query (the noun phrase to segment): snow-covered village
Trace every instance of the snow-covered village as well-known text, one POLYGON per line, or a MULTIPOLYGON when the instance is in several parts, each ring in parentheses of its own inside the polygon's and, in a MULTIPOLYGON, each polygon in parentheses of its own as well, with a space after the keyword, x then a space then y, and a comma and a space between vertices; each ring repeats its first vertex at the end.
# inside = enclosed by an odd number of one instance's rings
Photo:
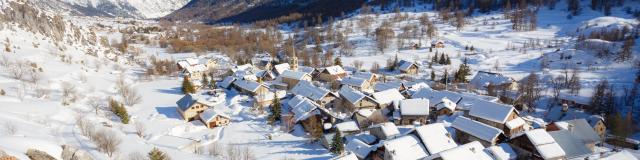
POLYGON ((640 0, 269 0, 0 0, 0 160, 288 160, 299 159, 326 160, 639 160, 640 154, 640 0))

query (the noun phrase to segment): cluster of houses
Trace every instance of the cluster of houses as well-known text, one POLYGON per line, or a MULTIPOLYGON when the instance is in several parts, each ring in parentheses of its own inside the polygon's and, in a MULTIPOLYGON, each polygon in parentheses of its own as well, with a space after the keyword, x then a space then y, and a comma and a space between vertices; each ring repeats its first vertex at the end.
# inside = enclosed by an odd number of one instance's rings
MULTIPOLYGON (((217 83, 217 87, 227 90, 234 90, 253 97, 254 106, 268 107, 277 99, 282 99, 282 123, 292 130, 300 129, 306 131, 310 137, 316 138, 327 148, 331 148, 335 135, 341 135, 346 144, 345 149, 347 153, 333 159, 385 159, 389 160, 426 159, 456 160, 463 159, 496 159, 500 160, 515 159, 582 159, 598 154, 600 158, 607 155, 599 155, 596 148, 603 140, 606 129, 601 118, 573 116, 574 118, 563 117, 552 119, 550 124, 530 116, 522 116, 514 106, 505 104, 504 100, 517 101, 518 97, 507 94, 517 89, 517 82, 511 78, 495 73, 479 71, 469 83, 480 90, 486 90, 491 86, 504 93, 498 97, 462 92, 431 89, 426 82, 408 82, 400 80, 382 80, 376 73, 349 71, 340 66, 317 68, 298 66, 297 58, 293 56, 288 63, 274 64, 270 61, 262 65, 245 64, 233 67, 226 73, 222 81, 217 83)), ((223 126, 229 124, 229 117, 216 111, 214 106, 192 95, 187 95, 177 102, 179 112, 186 121, 200 120, 209 127, 223 126)), ((417 74, 420 65, 407 61, 401 61, 398 68, 401 74, 417 74)), ((562 109, 562 115, 569 111, 562 109)))

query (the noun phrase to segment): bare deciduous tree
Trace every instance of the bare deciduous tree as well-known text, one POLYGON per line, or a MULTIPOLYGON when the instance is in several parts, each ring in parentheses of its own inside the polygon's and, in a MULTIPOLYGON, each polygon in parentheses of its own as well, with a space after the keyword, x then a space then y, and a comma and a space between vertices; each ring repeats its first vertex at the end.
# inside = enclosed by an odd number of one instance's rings
POLYGON ((5 132, 9 135, 14 135, 16 134, 18 130, 17 126, 16 126, 12 123, 7 121, 7 122, 4 123, 4 128, 5 132))
POLYGON ((142 97, 138 92, 136 89, 131 86, 127 85, 126 85, 122 87, 119 92, 120 92, 120 96, 121 96, 125 105, 130 106, 140 103, 142 101, 142 97))
POLYGON ((221 156, 223 154, 222 151, 223 148, 222 145, 216 142, 213 143, 208 146, 208 151, 209 155, 214 156, 221 156))
POLYGON ((63 82, 61 85, 61 87, 63 99, 62 98, 63 104, 67 105, 75 101, 77 97, 77 91, 76 86, 72 84, 69 82, 63 82))
POLYGON ((99 110, 104 106, 104 99, 100 97, 96 96, 90 96, 87 101, 87 105, 91 106, 94 110, 96 115, 98 115, 99 110))
POLYGON ((141 138, 145 138, 144 137, 146 131, 146 127, 143 123, 138 121, 138 122, 135 123, 136 134, 141 138))
POLYGON ((97 146, 99 150, 105 153, 110 157, 112 157, 114 153, 118 150, 120 144, 121 144, 122 140, 117 136, 115 132, 107 129, 104 129, 94 133, 94 142, 96 146, 97 146))

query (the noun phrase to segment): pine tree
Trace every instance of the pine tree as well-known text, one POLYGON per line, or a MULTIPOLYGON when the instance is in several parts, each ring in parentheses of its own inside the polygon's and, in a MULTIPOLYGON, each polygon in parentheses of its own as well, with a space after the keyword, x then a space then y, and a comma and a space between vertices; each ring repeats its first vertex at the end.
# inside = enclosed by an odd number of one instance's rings
POLYGON ((462 64, 460 64, 458 71, 455 72, 454 77, 454 81, 456 82, 465 83, 469 81, 466 78, 466 76, 470 75, 470 69, 468 65, 468 60, 469 59, 465 58, 462 64))
POLYGON ((442 83, 446 85, 449 80, 448 79, 448 72, 446 68, 443 76, 441 80, 441 84, 442 83))
POLYGON ((203 73, 201 81, 201 87, 207 87, 209 86, 209 82, 207 74, 203 73))
POLYGON ((432 63, 438 63, 438 59, 439 61, 438 57, 438 53, 436 52, 434 57, 432 59, 432 63))
POLYGON ((446 55, 445 58, 445 63, 446 65, 450 65, 451 63, 451 61, 448 55, 446 55))
POLYGON ((434 81, 436 77, 434 70, 432 68, 430 77, 432 81, 434 81))
POLYGON ((276 122, 280 120, 281 120, 281 108, 280 99, 275 95, 274 94, 274 98, 272 106, 270 107, 271 111, 271 113, 269 117, 269 123, 273 125, 276 122))
POLYGON ((109 105, 111 110, 114 114, 120 118, 122 123, 127 124, 129 123, 129 116, 126 109, 123 104, 113 99, 110 99, 109 105))
POLYGON ((446 57, 444 56, 447 56, 443 53, 440 57, 439 61, 437 62, 442 65, 446 64, 446 57))
POLYGON ((170 159, 169 155, 162 151, 157 148, 153 148, 148 154, 148 158, 151 160, 170 160, 171 158, 170 159))
POLYGON ((338 131, 337 131, 333 138, 333 142, 332 142, 330 151, 335 154, 342 154, 344 151, 344 144, 342 136, 340 132, 338 131))
POLYGON ((182 92, 185 94, 195 93, 195 90, 192 83, 189 79, 189 78, 185 76, 183 79, 182 88, 182 92))

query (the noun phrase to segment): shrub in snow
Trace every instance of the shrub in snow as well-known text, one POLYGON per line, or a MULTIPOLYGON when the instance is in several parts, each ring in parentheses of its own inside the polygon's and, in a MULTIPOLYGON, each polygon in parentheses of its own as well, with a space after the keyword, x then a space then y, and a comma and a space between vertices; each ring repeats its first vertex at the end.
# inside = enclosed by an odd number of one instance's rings
POLYGON ((61 158, 64 160, 92 160, 92 159, 86 151, 78 149, 78 148, 72 146, 66 145, 62 145, 63 150, 62 153, 61 158))
POLYGON ((112 157, 113 153, 115 153, 118 149, 118 147, 122 141, 116 134, 114 131, 104 129, 99 131, 98 131, 93 134, 92 139, 94 143, 97 147, 99 151, 106 153, 109 157, 112 157))
POLYGON ((6 95, 6 92, 2 89, 0 89, 0 95, 2 96, 6 95))
POLYGON ((28 149, 26 153, 27 156, 32 160, 57 160, 46 152, 34 149, 28 149))
POLYGON ((153 148, 148 154, 148 158, 151 160, 170 160, 171 158, 166 153, 162 151, 157 148, 153 148))
POLYGON ((126 109, 123 104, 113 99, 110 100, 110 105, 109 105, 112 112, 120 118, 122 123, 127 124, 129 123, 129 116, 126 109))

